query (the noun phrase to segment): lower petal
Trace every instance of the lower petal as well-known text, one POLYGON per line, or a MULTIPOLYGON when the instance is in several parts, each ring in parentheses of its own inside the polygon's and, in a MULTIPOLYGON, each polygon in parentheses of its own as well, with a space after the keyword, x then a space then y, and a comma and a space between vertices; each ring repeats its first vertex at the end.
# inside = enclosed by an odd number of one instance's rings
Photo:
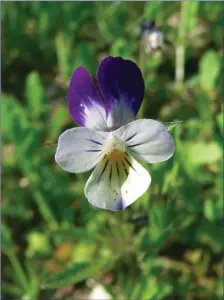
POLYGON ((85 189, 85 195, 90 203, 95 206, 99 208, 115 211, 124 209, 131 204, 136 200, 146 191, 149 186, 151 182, 151 178, 149 174, 146 169, 141 166, 134 158, 125 153, 123 159, 119 161, 109 160, 107 156, 97 165, 92 174, 88 180, 85 189))

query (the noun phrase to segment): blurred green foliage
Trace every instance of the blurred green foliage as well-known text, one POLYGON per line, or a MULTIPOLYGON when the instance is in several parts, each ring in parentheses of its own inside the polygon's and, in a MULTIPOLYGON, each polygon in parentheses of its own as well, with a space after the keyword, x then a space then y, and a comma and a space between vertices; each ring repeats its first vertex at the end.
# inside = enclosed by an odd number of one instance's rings
MULTIPOLYGON (((223 120, 221 102, 221 71, 222 59, 221 22, 222 2, 155 2, 37 2, 2 2, 2 9, 2 131, 2 278, 2 288, 4 299, 49 299, 63 287, 72 286, 72 292, 85 289, 89 279, 93 278, 105 287, 114 299, 189 299, 222 299, 222 254, 221 225, 223 220, 222 185, 222 154, 223 120), (178 119, 184 121, 172 130, 176 146, 175 155, 169 161, 154 165, 145 165, 152 177, 152 183, 149 189, 139 200, 122 212, 103 211, 92 207, 84 197, 83 189, 89 174, 71 175, 60 169, 54 161, 55 143, 60 133, 74 125, 68 113, 66 103, 66 91, 71 74, 78 65, 83 65, 95 74, 98 62, 107 54, 131 59, 142 66, 146 87, 143 109, 140 113, 145 117, 167 122, 178 119), (171 50, 146 54, 139 38, 138 27, 141 20, 154 18, 172 45, 171 50), (174 47, 180 42, 185 51, 184 65, 185 77, 183 83, 176 82, 174 74, 176 61, 174 47), (187 18, 180 18, 181 11, 187 18)), ((73 299, 68 294, 59 299, 73 299)))

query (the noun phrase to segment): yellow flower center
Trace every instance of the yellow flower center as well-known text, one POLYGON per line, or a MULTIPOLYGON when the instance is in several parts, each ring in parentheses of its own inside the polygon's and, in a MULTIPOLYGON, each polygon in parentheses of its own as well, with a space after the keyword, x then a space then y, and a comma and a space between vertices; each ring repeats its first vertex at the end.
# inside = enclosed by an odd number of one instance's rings
POLYGON ((112 135, 110 139, 109 139, 107 143, 106 148, 105 155, 106 153, 107 157, 109 160, 114 162, 123 160, 125 153, 125 145, 124 143, 119 137, 112 135))
POLYGON ((114 149, 113 151, 107 154, 108 155, 108 159, 111 161, 115 162, 118 161, 122 161, 124 157, 125 153, 126 152, 123 152, 118 149, 114 149))

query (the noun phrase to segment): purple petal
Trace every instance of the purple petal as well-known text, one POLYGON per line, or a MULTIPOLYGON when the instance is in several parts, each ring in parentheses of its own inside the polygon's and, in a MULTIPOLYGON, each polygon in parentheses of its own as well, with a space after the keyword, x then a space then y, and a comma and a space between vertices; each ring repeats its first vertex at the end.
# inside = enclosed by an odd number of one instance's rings
MULTIPOLYGON (((106 57, 100 64, 97 71, 97 77, 99 85, 103 95, 105 107, 106 107, 107 115, 116 108, 120 107, 120 109, 129 108, 134 116, 136 115, 141 105, 142 100, 144 95, 144 82, 141 71, 135 63, 129 60, 125 60, 120 57, 106 57)), ((116 116, 120 116, 122 115, 117 113, 116 116)))
POLYGON ((68 92, 68 105, 69 111, 74 121, 83 126, 93 129, 99 130, 103 130, 107 128, 106 121, 106 114, 104 106, 99 93, 90 75, 86 69, 82 67, 78 67, 73 74, 69 85, 68 92))

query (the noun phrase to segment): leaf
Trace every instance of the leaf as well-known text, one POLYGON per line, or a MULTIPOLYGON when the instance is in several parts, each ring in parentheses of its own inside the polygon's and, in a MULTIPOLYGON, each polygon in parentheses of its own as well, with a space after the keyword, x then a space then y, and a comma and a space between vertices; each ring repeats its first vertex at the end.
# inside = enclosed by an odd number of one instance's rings
POLYGON ((49 138, 53 138, 58 137, 62 130, 63 126, 65 126, 65 125, 69 119, 68 114, 68 110, 66 106, 61 106, 54 112, 53 113, 52 120, 49 125, 48 132, 49 130, 49 138))
POLYGON ((222 228, 220 225, 222 224, 216 224, 216 222, 210 222, 205 219, 203 219, 203 221, 200 227, 200 228, 196 234, 197 234, 197 240, 199 240, 201 244, 205 244, 210 246, 212 250, 216 253, 219 253, 222 249, 223 246, 222 241, 222 228))
POLYGON ((187 21, 186 27, 187 25, 187 31, 193 30, 197 23, 197 16, 200 4, 200 2, 196 1, 191 1, 193 2, 188 2, 188 11, 187 18, 186 23, 187 21))
POLYGON ((87 242, 84 242, 80 241, 79 243, 76 243, 75 251, 73 253, 72 261, 76 263, 83 262, 88 262, 93 260, 95 255, 96 255, 97 248, 96 244, 85 241, 87 242))
POLYGON ((39 256, 43 256, 43 257, 50 254, 51 252, 51 246, 48 237, 44 234, 40 232, 34 231, 32 231, 32 232, 28 234, 27 239, 28 245, 26 250, 26 254, 28 257, 39 256))
POLYGON ((158 300, 167 299, 168 297, 171 293, 173 289, 172 285, 171 284, 163 283, 155 283, 155 282, 152 277, 152 279, 151 282, 147 282, 147 284, 143 290, 142 288, 143 293, 141 298, 143 299, 147 299, 158 300))
POLYGON ((153 231, 150 232, 154 234, 153 239, 151 252, 150 250, 150 256, 154 257, 155 256, 156 256, 160 249, 168 238, 169 234, 169 233, 166 229, 165 231, 158 235, 158 234, 153 231))
POLYGON ((77 49, 78 51, 76 59, 76 63, 85 67, 94 75, 97 67, 97 64, 95 58, 95 51, 93 47, 88 46, 88 44, 82 42, 77 45, 77 49))
MULTIPOLYGON (((113 43, 116 39, 121 38, 125 36, 126 26, 124 26, 128 17, 127 13, 128 7, 129 9, 132 4, 132 2, 127 3, 123 2, 123 3, 117 1, 113 1, 106 3, 101 2, 103 1, 98 1, 97 4, 96 14, 97 22, 100 32, 100 33, 104 40, 109 41, 107 42, 113 43), (122 20, 122 25, 120 21, 120 20, 122 20), (113 18, 110 17, 113 16, 113 18)), ((131 44, 130 47, 132 46, 131 44)))
POLYGON ((18 126, 25 128, 29 127, 28 126, 28 122, 27 117, 25 111, 22 107, 16 100, 14 97, 6 95, 3 94, 1 98, 1 110, 2 116, 1 123, 2 135, 8 139, 12 141, 17 138, 17 134, 13 129, 13 125, 18 121, 20 125, 18 126))
POLYGON ((160 11, 163 4, 164 3, 157 1, 159 2, 154 1, 156 2, 151 1, 147 3, 146 3, 144 11, 144 18, 151 19, 149 18, 153 18, 154 19, 156 14, 160 11))
POLYGON ((90 234, 89 236, 87 232, 85 229, 81 228, 71 228, 67 229, 58 229, 50 231, 49 234, 51 237, 55 237, 60 238, 61 243, 63 240, 64 242, 69 241, 76 241, 80 240, 85 241, 91 241, 92 238, 90 234))
POLYGON ((185 160, 186 164, 191 164, 195 166, 197 166, 205 164, 211 164, 220 161, 222 156, 222 151, 218 144, 214 142, 207 143, 203 142, 199 142, 195 143, 191 142, 191 143, 188 142, 183 144, 186 149, 185 155, 184 155, 183 159, 185 160))
POLYGON ((116 39, 112 46, 111 51, 111 55, 114 56, 120 56, 124 58, 128 58, 130 56, 131 52, 130 50, 131 50, 129 45, 127 41, 121 38, 117 40, 116 39))
POLYGON ((20 141, 20 146, 19 151, 21 154, 21 158, 22 156, 24 161, 29 159, 30 158, 34 159, 34 154, 36 150, 40 147, 41 135, 41 130, 38 128, 34 128, 30 127, 30 128, 21 131, 21 139, 17 142, 19 143, 20 141))
POLYGON ((94 264, 86 263, 78 263, 62 272, 52 276, 48 277, 48 279, 42 285, 42 289, 49 289, 62 288, 68 286, 72 284, 76 284, 87 279, 91 277, 97 272, 101 264, 96 262, 94 264))
POLYGON ((70 72, 70 67, 71 47, 71 39, 68 38, 65 34, 66 33, 60 32, 62 33, 58 33, 55 39, 55 45, 58 63, 59 71, 59 73, 63 78, 66 83, 69 79, 71 75, 70 72))
POLYGON ((29 112, 29 116, 31 116, 31 119, 39 120, 41 116, 45 113, 46 113, 46 107, 44 94, 44 90, 41 83, 39 76, 37 72, 33 72, 28 75, 26 82, 26 96, 29 112))
POLYGON ((181 124, 182 123, 184 122, 180 120, 176 120, 178 121, 168 122, 161 122, 165 127, 167 130, 168 131, 170 131, 181 124))
POLYGON ((175 201, 176 200, 172 199, 170 201, 165 204, 164 202, 154 204, 150 211, 149 215, 150 223, 150 228, 156 228, 160 231, 158 232, 163 232, 170 229, 169 228, 169 227, 174 219, 175 219, 175 201))
POLYGON ((206 201, 204 203, 204 214, 208 220, 213 221, 217 220, 222 218, 222 203, 221 199, 214 200, 210 199, 206 199, 206 201))
POLYGON ((200 173, 203 177, 203 173, 201 174, 199 167, 203 165, 210 165, 221 161, 222 153, 222 149, 217 142, 207 142, 207 143, 203 141, 195 142, 190 141, 186 142, 180 142, 176 141, 176 146, 177 150, 176 157, 180 159, 180 163, 185 169, 185 171, 191 179, 198 180, 198 176, 200 173))
POLYGON ((196 108, 197 108, 200 119, 203 123, 203 126, 204 130, 208 130, 210 129, 213 117, 212 109, 212 105, 211 100, 205 92, 206 91, 201 91, 198 96, 196 103, 196 108))
POLYGON ((219 129, 222 134, 223 132, 223 113, 221 113, 216 117, 218 118, 216 118, 219 129))
POLYGON ((27 207, 19 205, 14 205, 13 203, 13 208, 11 203, 9 203, 3 202, 2 205, 2 217, 10 217, 16 220, 17 219, 26 220, 30 220, 32 216, 32 211, 27 208, 27 207))
POLYGON ((22 299, 22 297, 24 293, 23 289, 14 284, 6 282, 7 281, 2 282, 1 287, 1 288, 3 292, 3 294, 6 293, 13 296, 14 297, 16 297, 13 299, 22 299))
POLYGON ((13 245, 13 243, 11 237, 11 233, 8 228, 5 224, 2 224, 1 233, 1 239, 3 250, 6 252, 12 249, 13 245))
POLYGON ((37 272, 33 264, 29 262, 26 262, 25 264, 29 280, 29 288, 28 297, 31 299, 37 299, 39 298, 40 288, 40 275, 43 276, 44 270, 45 272, 44 267, 39 271, 37 272))
POLYGON ((171 190, 172 189, 177 185, 178 175, 180 167, 179 163, 175 162, 174 163, 172 169, 168 172, 166 172, 164 180, 162 189, 162 193, 166 193, 166 192, 171 190))
POLYGON ((221 68, 221 59, 217 53, 213 50, 210 50, 205 53, 200 62, 200 71, 199 76, 200 83, 203 89, 207 91, 212 91, 215 87, 216 81, 219 75, 221 68))

